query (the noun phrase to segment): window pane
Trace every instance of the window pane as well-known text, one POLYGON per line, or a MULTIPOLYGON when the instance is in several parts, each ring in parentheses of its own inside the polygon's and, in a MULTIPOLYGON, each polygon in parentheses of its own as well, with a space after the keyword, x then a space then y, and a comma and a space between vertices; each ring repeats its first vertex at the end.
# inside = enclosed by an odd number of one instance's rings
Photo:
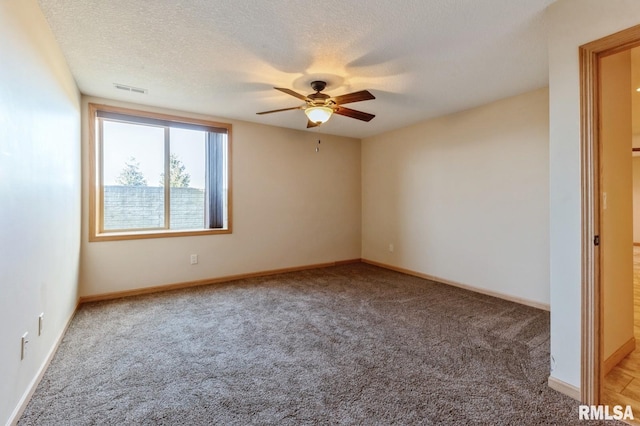
POLYGON ((170 229, 203 229, 205 225, 205 181, 206 159, 205 150, 206 132, 179 128, 170 128, 171 149, 170 158, 170 229))
POLYGON ((104 230, 122 230, 156 228, 164 228, 164 189, 159 180, 164 170, 164 128, 103 120, 103 144, 104 230))
POLYGON ((97 124, 89 139, 96 161, 90 163, 90 198, 96 201, 95 215, 90 216, 90 241, 114 240, 190 235, 203 235, 232 232, 228 210, 228 148, 231 125, 111 107, 89 104, 91 115, 97 124))

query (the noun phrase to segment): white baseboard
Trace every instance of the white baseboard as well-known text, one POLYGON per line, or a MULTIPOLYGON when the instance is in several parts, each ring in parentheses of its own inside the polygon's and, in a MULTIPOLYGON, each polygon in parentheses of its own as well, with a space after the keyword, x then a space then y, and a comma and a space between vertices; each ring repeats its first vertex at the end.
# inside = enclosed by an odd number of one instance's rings
POLYGON ((57 337, 55 343, 50 350, 40 368, 37 374, 33 379, 14 410, 8 420, 7 425, 15 426, 22 415, 42 378, 54 356, 80 304, 76 304, 76 306, 66 323, 64 327, 57 337))
POLYGON ((574 399, 580 401, 581 397, 579 388, 556 378, 549 376, 548 381, 548 386, 553 389, 574 399))

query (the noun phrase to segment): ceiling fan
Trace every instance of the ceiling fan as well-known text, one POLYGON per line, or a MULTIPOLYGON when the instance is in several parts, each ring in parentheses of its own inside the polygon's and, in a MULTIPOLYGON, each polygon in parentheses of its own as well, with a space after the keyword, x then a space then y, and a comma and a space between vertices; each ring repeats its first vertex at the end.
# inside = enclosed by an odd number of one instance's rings
POLYGON ((261 112, 256 113, 260 115, 291 110, 303 109, 308 118, 307 128, 319 126, 327 121, 334 113, 340 115, 368 122, 375 117, 375 115, 347 108, 342 106, 344 104, 374 99, 376 98, 369 91, 365 90, 334 97, 321 92, 326 88, 326 82, 322 81, 314 81, 310 83, 312 89, 316 92, 305 96, 289 89, 275 87, 275 89, 305 101, 305 104, 300 106, 261 112))

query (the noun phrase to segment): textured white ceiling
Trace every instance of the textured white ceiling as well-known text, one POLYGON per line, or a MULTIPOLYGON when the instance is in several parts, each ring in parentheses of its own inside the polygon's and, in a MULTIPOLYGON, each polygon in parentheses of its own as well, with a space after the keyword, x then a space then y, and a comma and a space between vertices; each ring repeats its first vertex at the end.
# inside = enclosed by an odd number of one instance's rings
POLYGON ((364 89, 370 90, 378 99, 347 105, 377 115, 369 124, 338 115, 314 131, 356 137, 365 137, 545 86, 549 84, 544 9, 555 0, 369 0, 365 1, 311 0, 38 0, 64 53, 81 92, 90 95, 305 130, 306 118, 299 110, 259 116, 255 112, 301 105, 300 100, 275 90, 274 86, 293 89, 304 94, 312 93, 308 83, 318 79, 328 81, 326 92, 333 96, 364 89), (113 87, 115 82, 149 90, 146 95, 124 92, 113 87))

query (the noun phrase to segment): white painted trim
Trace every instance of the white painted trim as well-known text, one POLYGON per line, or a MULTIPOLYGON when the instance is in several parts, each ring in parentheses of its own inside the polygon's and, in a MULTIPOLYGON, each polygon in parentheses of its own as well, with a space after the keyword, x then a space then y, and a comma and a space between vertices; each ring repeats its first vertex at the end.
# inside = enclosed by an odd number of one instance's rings
POLYGON ((6 423, 7 426, 15 426, 22 415, 42 378, 52 360, 78 309, 79 302, 70 316, 61 332, 56 339, 55 343, 50 350, 46 357, 37 374, 33 379, 6 423))
POLYGON ((579 388, 556 378, 549 376, 548 381, 548 386, 553 389, 578 401, 580 401, 581 392, 579 388))
POLYGON ((477 287, 460 283, 442 278, 407 269, 394 266, 366 259, 360 260, 365 263, 402 273, 437 282, 449 285, 471 291, 529 306, 547 311, 550 311, 550 305, 497 292, 487 290, 477 287))

